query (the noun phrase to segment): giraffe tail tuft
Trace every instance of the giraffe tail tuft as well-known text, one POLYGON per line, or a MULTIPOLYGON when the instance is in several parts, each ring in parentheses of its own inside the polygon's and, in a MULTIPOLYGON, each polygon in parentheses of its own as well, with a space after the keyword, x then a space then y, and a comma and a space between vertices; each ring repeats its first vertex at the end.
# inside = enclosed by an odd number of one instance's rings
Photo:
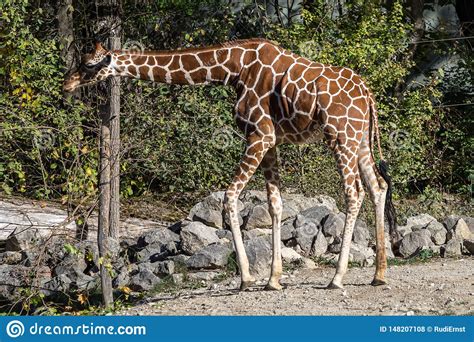
POLYGON ((398 239, 396 212, 392 199, 393 187, 391 178, 388 172, 388 165, 383 156, 380 139, 380 133, 378 125, 378 121, 377 112, 374 99, 372 94, 368 93, 369 97, 369 102, 371 117, 369 129, 370 129, 370 146, 373 157, 375 161, 374 151, 374 135, 376 139, 380 160, 377 167, 380 174, 387 184, 388 187, 386 195, 385 208, 385 217, 388 223, 390 236, 392 243, 398 239))
POLYGON ((385 160, 380 160, 378 166, 380 174, 387 184, 388 187, 386 195, 385 208, 385 217, 388 223, 391 240, 394 240, 397 236, 397 229, 396 231, 397 224, 396 213, 394 205, 393 206, 392 195, 393 187, 391 178, 388 173, 388 165, 385 160))

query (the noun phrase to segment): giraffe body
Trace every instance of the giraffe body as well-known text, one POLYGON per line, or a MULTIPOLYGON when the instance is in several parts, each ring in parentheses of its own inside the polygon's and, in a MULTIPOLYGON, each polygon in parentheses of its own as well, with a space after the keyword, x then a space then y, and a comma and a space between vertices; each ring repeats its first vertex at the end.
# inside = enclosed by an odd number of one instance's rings
POLYGON ((280 280, 282 272, 280 231, 282 210, 277 154, 277 145, 285 143, 301 144, 315 142, 323 139, 334 153, 339 171, 343 180, 347 211, 342 247, 335 275, 329 287, 342 288, 342 278, 347 269, 350 245, 355 222, 364 197, 364 182, 376 209, 376 272, 373 285, 383 284, 386 265, 384 234, 384 216, 387 186, 384 176, 375 165, 373 153, 374 134, 378 136, 377 120, 373 96, 359 75, 347 68, 330 66, 316 63, 292 53, 269 41, 259 39, 228 42, 218 46, 184 50, 137 53, 130 54, 125 51, 108 52, 98 44, 94 53, 86 57, 80 70, 65 81, 64 90, 73 90, 80 85, 93 83, 111 76, 125 76, 171 84, 198 84, 219 83, 234 86, 237 92, 237 99, 234 109, 236 123, 246 136, 247 146, 233 180, 226 193, 224 206, 229 216, 231 229, 242 278, 241 289, 247 288, 255 280, 250 274, 238 220, 237 200, 240 194, 256 170, 260 165, 266 180, 269 208, 273 225, 273 253, 271 277, 267 289, 281 289, 280 280), (107 64, 107 58, 109 63, 91 76, 97 65, 107 64))

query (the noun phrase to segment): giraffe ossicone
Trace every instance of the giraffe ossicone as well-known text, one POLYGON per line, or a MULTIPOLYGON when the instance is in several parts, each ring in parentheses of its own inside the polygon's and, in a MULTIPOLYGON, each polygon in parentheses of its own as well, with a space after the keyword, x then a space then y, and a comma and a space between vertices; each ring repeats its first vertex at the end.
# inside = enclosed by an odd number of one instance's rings
POLYGON ((376 226, 376 270, 372 285, 385 284, 386 261, 384 224, 386 215, 391 231, 395 231, 395 218, 390 196, 390 181, 385 168, 375 165, 374 142, 376 137, 379 152, 382 159, 374 97, 360 76, 350 69, 317 63, 295 54, 270 41, 262 39, 251 39, 234 41, 215 46, 169 51, 108 51, 98 44, 94 52, 85 56, 79 69, 64 81, 64 91, 72 91, 78 87, 95 83, 111 76, 123 76, 171 84, 203 84, 218 83, 232 86, 236 89, 237 99, 234 109, 236 123, 246 138, 246 148, 232 182, 226 192, 224 207, 228 215, 241 275, 241 289, 245 289, 253 283, 239 225, 237 204, 238 198, 245 186, 260 165, 265 178, 273 232, 273 251, 271 275, 266 289, 281 290, 280 281, 282 270, 280 230, 282 210, 278 169, 277 146, 283 143, 310 143, 323 139, 334 153, 338 170, 342 177, 346 202, 346 217, 341 249, 335 275, 328 288, 343 288, 342 279, 347 270, 350 246, 354 227, 364 196, 364 183, 375 206, 376 226))

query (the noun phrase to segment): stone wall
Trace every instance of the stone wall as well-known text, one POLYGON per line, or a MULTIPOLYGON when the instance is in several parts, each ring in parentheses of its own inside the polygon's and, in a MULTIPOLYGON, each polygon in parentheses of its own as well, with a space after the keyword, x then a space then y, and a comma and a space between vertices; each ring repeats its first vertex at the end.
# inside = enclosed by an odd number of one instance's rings
MULTIPOLYGON (((185 220, 166 226, 157 222, 125 219, 122 230, 127 233, 118 240, 107 240, 110 252, 105 260, 113 275, 113 286, 117 289, 127 288, 133 291, 150 291, 166 279, 179 283, 185 278, 203 281, 211 280, 223 272, 234 270, 236 265, 231 232, 222 214, 223 192, 215 192, 194 206, 185 220), (133 224, 133 229, 125 230, 133 224)), ((22 294, 18 289, 29 288, 39 292, 46 298, 64 299, 73 294, 96 291, 100 284, 98 271, 99 259, 95 239, 80 241, 74 239, 74 223, 68 223, 66 213, 57 209, 23 206, 21 212, 10 203, 1 202, 0 207, 0 221, 7 237, 4 242, 4 252, 0 254, 0 301, 5 304, 16 302, 22 294)), ((333 198, 322 196, 308 198, 301 195, 283 195, 282 245, 283 262, 297 264, 301 267, 316 268, 315 261, 323 260, 335 262, 340 251, 345 215, 337 207, 333 198)), ((449 216, 441 222, 426 214, 409 217, 405 225, 398 227, 399 239, 390 244, 386 233, 388 258, 411 258, 427 250, 442 257, 448 257, 474 253, 474 219, 469 217, 449 216)), ((265 192, 249 191, 243 194, 239 203, 241 228, 252 273, 261 279, 269 276, 271 261, 271 219, 268 212, 265 192)), ((373 230, 362 220, 358 220, 354 231, 350 253, 350 261, 361 266, 373 266, 375 258, 373 230)))

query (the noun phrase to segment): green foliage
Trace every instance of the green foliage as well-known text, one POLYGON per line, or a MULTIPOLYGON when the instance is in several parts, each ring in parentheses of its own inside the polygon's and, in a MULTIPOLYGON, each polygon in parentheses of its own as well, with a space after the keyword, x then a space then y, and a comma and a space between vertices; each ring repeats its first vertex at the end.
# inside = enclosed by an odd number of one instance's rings
POLYGON ((141 85, 142 82, 133 82, 135 87, 141 89, 140 102, 134 101, 136 94, 124 92, 124 119, 123 126, 124 146, 129 146, 129 152, 122 166, 126 179, 130 179, 128 186, 129 194, 140 190, 139 184, 145 184, 143 180, 152 180, 151 184, 161 192, 174 192, 207 191, 211 188, 222 188, 228 184, 243 147, 239 137, 233 128, 232 103, 229 99, 233 94, 225 87, 178 87, 141 85))
MULTIPOLYGON (((463 91, 459 90, 448 98, 441 93, 444 77, 442 73, 429 74, 427 83, 402 87, 419 58, 410 57, 411 28, 399 0, 389 9, 382 8, 379 1, 350 1, 343 14, 333 18, 325 0, 317 0, 303 10, 300 21, 284 26, 250 2, 242 4, 238 12, 221 0, 197 1, 182 0, 178 1, 135 2, 124 1, 123 44, 137 44, 148 49, 165 49, 222 42, 235 37, 267 36, 289 49, 318 62, 349 67, 361 74, 377 97, 384 157, 390 162, 397 198, 402 199, 416 194, 439 199, 440 191, 470 192, 474 143, 470 130, 472 118, 462 112, 436 107, 442 102, 464 102, 463 91)), ((55 15, 46 5, 34 6, 27 0, 10 0, 1 2, 0 120, 0 185, 5 193, 16 192, 39 198, 60 198, 64 200, 93 199, 96 195, 98 168, 96 100, 89 91, 83 91, 81 101, 63 98, 61 91, 63 72, 56 29, 52 24, 55 15)), ((122 83, 122 196, 127 197, 138 196, 148 191, 158 192, 172 198, 180 197, 190 200, 189 195, 227 188, 243 148, 242 138, 234 125, 232 111, 235 94, 231 89, 218 86, 207 87, 169 86, 127 80, 122 83)), ((280 150, 283 186, 288 190, 310 194, 321 193, 341 198, 340 183, 332 155, 323 144, 302 146, 282 146, 280 150)), ((91 36, 87 2, 76 2, 74 21, 78 41, 91 36)), ((263 187, 262 177, 258 174, 251 186, 263 187)), ((463 60, 467 70, 472 69, 473 59, 468 57, 463 60)), ((463 73, 463 85, 470 84, 463 73)))
POLYGON ((62 98, 61 87, 63 74, 59 67, 61 61, 59 56, 60 46, 54 39, 38 39, 34 33, 34 28, 42 23, 41 8, 31 9, 26 0, 2 2, 0 21, 7 24, 1 28, 2 40, 0 66, 0 153, 0 183, 4 193, 19 192, 39 198, 52 197, 68 194, 78 197, 95 192, 96 177, 97 153, 93 152, 94 140, 85 138, 83 125, 86 117, 82 103, 73 103, 62 98))
POLYGON ((74 246, 68 243, 66 243, 63 247, 65 251, 66 252, 71 255, 79 255, 80 253, 80 251, 74 246))

